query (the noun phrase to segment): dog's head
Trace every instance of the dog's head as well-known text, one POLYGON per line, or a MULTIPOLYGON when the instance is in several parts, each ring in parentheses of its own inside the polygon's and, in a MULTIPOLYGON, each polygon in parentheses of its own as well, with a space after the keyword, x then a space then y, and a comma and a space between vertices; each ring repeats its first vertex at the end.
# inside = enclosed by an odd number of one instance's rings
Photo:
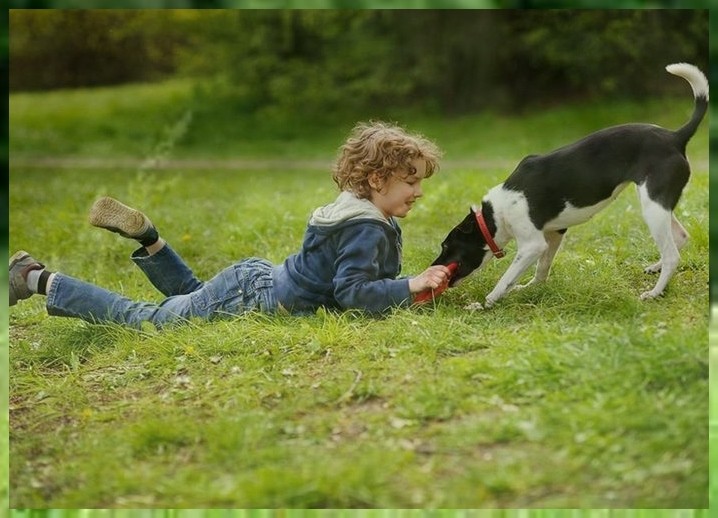
POLYGON ((476 211, 481 210, 483 214, 488 228, 492 235, 497 231, 493 216, 493 210, 490 203, 484 202, 481 209, 472 206, 468 215, 456 226, 452 229, 442 243, 440 255, 434 260, 433 265, 448 265, 456 262, 458 266, 448 285, 453 287, 457 282, 466 277, 490 259, 493 255, 487 244, 485 239, 477 224, 476 211))

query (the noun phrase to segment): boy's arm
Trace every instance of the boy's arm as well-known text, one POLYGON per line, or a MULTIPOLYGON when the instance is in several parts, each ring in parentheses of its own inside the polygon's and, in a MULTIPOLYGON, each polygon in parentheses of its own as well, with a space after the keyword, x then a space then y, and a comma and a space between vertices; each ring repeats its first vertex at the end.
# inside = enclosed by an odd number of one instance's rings
POLYGON ((379 225, 365 224, 348 227, 339 235, 336 265, 336 275, 334 279, 334 296, 343 309, 357 308, 374 313, 383 312, 392 307, 409 305, 412 299, 408 278, 396 279, 387 275, 387 261, 391 260, 396 261, 396 268, 398 272, 398 254, 396 250, 397 245, 379 225))

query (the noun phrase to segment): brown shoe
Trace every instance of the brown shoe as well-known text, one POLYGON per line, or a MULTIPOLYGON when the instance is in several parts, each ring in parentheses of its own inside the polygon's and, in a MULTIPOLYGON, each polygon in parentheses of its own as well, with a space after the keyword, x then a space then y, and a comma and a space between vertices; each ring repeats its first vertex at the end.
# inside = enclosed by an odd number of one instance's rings
POLYGON ((96 201, 90 209, 89 222, 94 226, 114 232, 126 238, 134 239, 147 246, 157 241, 159 235, 151 221, 141 212, 125 205, 112 197, 102 197, 96 201))
POLYGON ((31 270, 42 270, 45 266, 34 259, 28 252, 20 250, 11 257, 9 263, 9 305, 13 306, 20 300, 26 299, 34 294, 27 285, 27 275, 31 270))

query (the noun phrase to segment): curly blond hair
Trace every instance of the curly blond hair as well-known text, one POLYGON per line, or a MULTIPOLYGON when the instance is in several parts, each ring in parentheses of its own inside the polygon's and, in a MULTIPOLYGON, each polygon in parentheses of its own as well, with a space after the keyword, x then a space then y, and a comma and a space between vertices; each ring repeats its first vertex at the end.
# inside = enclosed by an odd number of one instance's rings
POLYGON ((332 170, 332 177, 341 190, 352 192, 360 198, 369 198, 372 190, 368 177, 373 173, 377 173, 382 186, 394 172, 400 171, 410 175, 417 174, 409 162, 414 159, 423 159, 426 163, 426 177, 431 176, 439 167, 438 161, 442 154, 440 150, 435 144, 419 134, 409 134, 402 127, 379 121, 359 122, 352 130, 346 141, 339 149, 339 154, 332 170))

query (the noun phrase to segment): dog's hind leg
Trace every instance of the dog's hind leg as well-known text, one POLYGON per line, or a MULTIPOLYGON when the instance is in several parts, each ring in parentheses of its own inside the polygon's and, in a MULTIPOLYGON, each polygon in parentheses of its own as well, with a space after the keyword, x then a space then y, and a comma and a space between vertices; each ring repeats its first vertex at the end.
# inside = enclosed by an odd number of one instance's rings
POLYGON ((678 245, 674 237, 675 228, 679 229, 679 234, 683 236, 681 246, 687 239, 687 234, 674 217, 671 210, 667 209, 650 198, 645 183, 638 188, 640 200, 642 205, 642 213, 660 253, 660 274, 654 288, 641 294, 641 300, 654 298, 661 295, 677 267, 680 257, 678 245), (677 227, 673 224, 675 220, 677 227))
POLYGON ((537 265, 534 277, 528 283, 515 287, 518 289, 522 289, 537 283, 544 282, 548 277, 553 260, 562 242, 566 229, 556 231, 544 231, 544 237, 548 246, 539 259, 537 265))
MULTIPOLYGON (((680 251, 686 243, 690 236, 672 212, 671 229, 674 241, 678 250, 680 251)), ((645 273, 657 273, 661 271, 662 264, 660 260, 659 261, 645 268, 645 273)))

